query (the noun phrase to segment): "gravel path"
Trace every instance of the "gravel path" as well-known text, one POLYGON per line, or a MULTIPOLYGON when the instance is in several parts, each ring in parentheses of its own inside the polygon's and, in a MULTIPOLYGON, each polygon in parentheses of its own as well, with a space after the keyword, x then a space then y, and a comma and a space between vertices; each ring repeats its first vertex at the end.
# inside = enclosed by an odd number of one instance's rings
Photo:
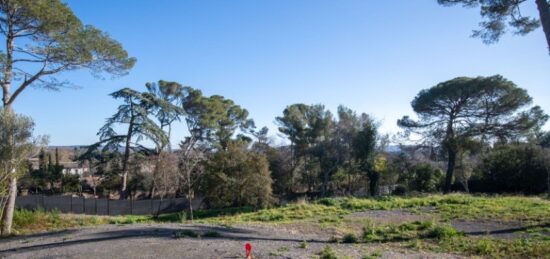
POLYGON ((253 252, 254 258, 312 258, 327 245, 331 246, 340 256, 347 256, 351 258, 361 258, 376 252, 382 254, 381 258, 456 258, 456 256, 445 254, 418 253, 405 250, 390 244, 334 244, 328 242, 328 237, 311 234, 304 234, 287 229, 270 226, 255 225, 246 225, 229 228, 211 225, 153 224, 118 225, 107 225, 9 238, 0 241, 0 258, 7 258, 183 258, 243 258, 244 252, 244 244, 249 241, 253 246, 253 252), (199 233, 216 232, 221 236, 214 238, 175 238, 175 233, 185 229, 199 233), (307 240, 307 248, 300 247, 303 240, 307 240))

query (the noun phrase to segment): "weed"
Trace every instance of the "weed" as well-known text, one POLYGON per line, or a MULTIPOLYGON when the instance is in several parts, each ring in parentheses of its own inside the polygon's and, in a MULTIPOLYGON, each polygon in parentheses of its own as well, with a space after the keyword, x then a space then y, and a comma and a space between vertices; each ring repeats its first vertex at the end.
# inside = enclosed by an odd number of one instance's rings
POLYGON ((323 250, 318 253, 320 257, 320 259, 338 259, 338 256, 337 258, 336 253, 329 245, 325 246, 323 250))
POLYGON ((304 240, 300 243, 299 248, 306 249, 307 249, 308 245, 308 242, 305 240, 304 240))
POLYGON ((362 258, 365 259, 374 259, 379 258, 383 255, 379 252, 374 252, 369 255, 366 255, 362 258))
POLYGON ((281 252, 285 252, 289 251, 289 247, 287 246, 282 246, 278 248, 277 251, 281 252))

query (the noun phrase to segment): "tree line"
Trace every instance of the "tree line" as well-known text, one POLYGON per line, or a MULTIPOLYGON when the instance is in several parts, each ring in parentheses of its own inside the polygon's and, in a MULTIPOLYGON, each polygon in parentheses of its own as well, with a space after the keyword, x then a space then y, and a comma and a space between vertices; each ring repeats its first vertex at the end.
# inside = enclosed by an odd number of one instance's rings
MULTIPOLYGON (((275 120, 280 134, 286 138, 286 145, 274 145, 267 127, 258 128, 245 109, 231 100, 219 95, 206 96, 200 90, 174 82, 160 81, 146 84, 146 91, 141 92, 126 87, 110 95, 121 102, 120 106, 98 131, 99 141, 78 156, 78 160, 90 169, 88 181, 82 185, 82 190, 121 199, 183 197, 191 200, 200 196, 206 208, 216 208, 249 206, 258 209, 300 197, 401 195, 419 192, 440 192, 461 191, 470 192, 539 194, 550 190, 549 154, 550 134, 541 129, 549 117, 539 107, 532 105, 532 100, 526 91, 500 75, 486 77, 459 77, 420 91, 411 103, 416 118, 405 116, 396 123, 404 130, 399 135, 391 136, 380 133, 378 121, 371 115, 357 112, 340 105, 334 114, 322 104, 309 105, 300 103, 287 106, 275 120), (170 139, 174 126, 180 123, 186 126, 185 138, 173 148, 170 139)), ((57 168, 51 160, 30 173, 46 181, 57 168), (51 174, 36 173, 45 171, 51 174)), ((192 220, 193 208, 189 206, 188 215, 192 220)))

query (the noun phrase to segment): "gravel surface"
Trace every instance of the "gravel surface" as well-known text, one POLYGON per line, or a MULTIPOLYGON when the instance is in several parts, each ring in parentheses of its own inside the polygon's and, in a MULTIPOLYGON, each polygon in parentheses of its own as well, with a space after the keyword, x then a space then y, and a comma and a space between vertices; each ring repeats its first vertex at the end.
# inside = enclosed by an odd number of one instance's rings
POLYGON ((137 224, 133 225, 107 225, 16 237, 0 240, 0 258, 7 258, 184 258, 244 258, 244 244, 249 241, 253 247, 253 258, 316 258, 316 254, 329 244, 341 257, 359 258, 375 253, 381 254, 381 258, 457 258, 453 255, 445 254, 421 253, 409 251, 392 244, 336 244, 327 242, 330 237, 313 233, 309 234, 286 228, 261 225, 245 225, 228 228, 214 225, 154 224, 137 224), (183 230, 191 230, 197 233, 217 232, 220 236, 213 238, 175 238, 176 234, 183 230), (302 241, 307 239, 307 248, 301 248, 302 241))

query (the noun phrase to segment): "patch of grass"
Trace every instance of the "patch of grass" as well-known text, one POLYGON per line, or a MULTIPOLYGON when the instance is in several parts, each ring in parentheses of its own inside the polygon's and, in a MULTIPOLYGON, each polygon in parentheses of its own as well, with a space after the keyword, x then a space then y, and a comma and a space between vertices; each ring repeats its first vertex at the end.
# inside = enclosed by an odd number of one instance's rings
POLYGON ((197 210, 193 212, 194 218, 197 219, 203 219, 215 217, 228 216, 244 213, 254 212, 254 207, 243 206, 245 207, 235 207, 219 209, 197 210))
POLYGON ((338 258, 335 251, 329 246, 327 246, 329 245, 325 246, 323 250, 322 250, 318 253, 320 258, 321 259, 338 259, 338 258))
POLYGON ((277 251, 280 252, 285 252, 289 251, 289 247, 287 246, 282 246, 278 248, 277 251))
POLYGON ((282 254, 276 251, 271 251, 270 253, 269 251, 269 256, 281 256, 282 254))
POLYGON ((374 252, 369 255, 366 255, 362 258, 365 259, 374 259, 379 258, 383 255, 379 252, 374 252))
POLYGON ((448 195, 429 195, 417 197, 386 197, 365 199, 355 198, 324 198, 310 204, 292 204, 280 207, 252 212, 250 208, 239 208, 198 212, 200 222, 223 224, 233 224, 245 222, 289 222, 298 220, 315 219, 322 224, 341 224, 344 216, 353 212, 373 210, 405 209, 422 213, 425 207, 434 208, 434 213, 438 213, 443 220, 460 219, 470 220, 487 219, 505 221, 521 221, 533 223, 542 223, 550 221, 550 201, 536 197, 510 196, 477 196, 461 194, 452 194, 448 195))
POLYGON ((62 214, 57 211, 31 210, 17 209, 14 211, 13 226, 13 232, 16 234, 27 234, 47 231, 58 230, 77 227, 102 224, 106 224, 108 220, 104 217, 79 215, 66 214, 62 214))
POLYGON ((471 256, 481 256, 493 258, 547 258, 550 254, 550 241, 546 240, 541 240, 519 239, 511 240, 492 238, 453 237, 451 238, 445 238, 433 244, 428 244, 424 246, 430 249, 439 252, 449 252, 458 253, 471 256))
POLYGON ((376 226, 371 223, 364 226, 362 239, 366 242, 381 242, 404 241, 421 238, 434 239, 440 239, 453 237, 462 235, 462 234, 449 225, 437 225, 428 221, 414 221, 416 222, 405 223, 397 225, 386 225, 376 226))
POLYGON ((349 214, 350 212, 340 208, 336 207, 317 204, 293 204, 278 208, 270 209, 266 209, 255 212, 244 213, 236 215, 205 219, 198 222, 232 224, 244 222, 288 222, 298 220, 315 218, 316 217, 323 217, 331 221, 338 221, 341 215, 349 214))
POLYGON ((119 225, 126 224, 150 223, 156 222, 153 216, 145 215, 121 215, 119 216, 112 216, 108 218, 109 225, 110 224, 115 224, 119 225))
POLYGON ((303 249, 307 249, 308 245, 308 242, 305 240, 304 240, 300 243, 299 248, 303 249))

